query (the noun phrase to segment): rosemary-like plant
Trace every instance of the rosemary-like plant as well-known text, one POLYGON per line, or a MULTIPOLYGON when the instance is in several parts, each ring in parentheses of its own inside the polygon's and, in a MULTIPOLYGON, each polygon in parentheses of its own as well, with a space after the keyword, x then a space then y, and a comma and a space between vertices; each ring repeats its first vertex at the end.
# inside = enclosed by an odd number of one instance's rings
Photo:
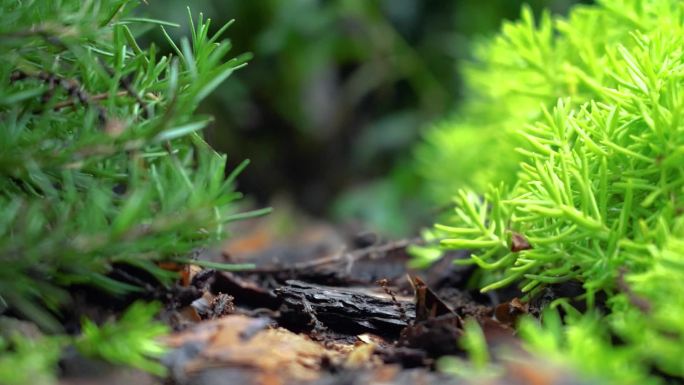
POLYGON ((198 103, 249 58, 245 55, 229 60, 225 59, 231 45, 221 37, 230 23, 210 35, 210 19, 189 17, 193 33, 176 44, 169 38, 174 54, 161 57, 154 45, 143 49, 135 38, 150 28, 170 28, 171 24, 135 16, 132 12, 139 2, 128 0, 21 2, 2 0, 0 34, 0 123, 0 212, 0 301, 52 332, 61 328, 53 313, 69 302, 68 287, 75 284, 91 285, 118 295, 142 290, 136 282, 112 277, 113 266, 130 265, 146 271, 164 284, 174 276, 156 265, 157 261, 187 262, 192 251, 224 237, 223 224, 257 213, 236 214, 234 202, 241 196, 234 191, 234 179, 246 163, 225 177, 225 156, 215 153, 198 134, 212 119, 195 113, 198 103))

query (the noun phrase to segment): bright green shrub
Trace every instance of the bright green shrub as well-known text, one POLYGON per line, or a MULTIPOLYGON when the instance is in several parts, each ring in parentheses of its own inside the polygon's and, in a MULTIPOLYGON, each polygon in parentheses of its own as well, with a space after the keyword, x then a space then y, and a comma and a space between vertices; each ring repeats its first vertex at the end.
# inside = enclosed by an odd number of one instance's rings
MULTIPOLYGON (((567 18, 553 18, 544 13, 536 24, 526 9, 520 22, 506 24, 498 37, 482 45, 478 55, 482 63, 467 75, 475 95, 457 122, 429 134, 434 155, 423 156, 423 166, 444 169, 424 173, 452 188, 466 186, 455 193, 456 212, 436 226, 432 236, 441 240, 442 248, 473 250, 470 261, 483 271, 482 291, 515 284, 532 297, 545 286, 575 279, 583 283, 586 301, 592 308, 597 292, 607 292, 609 312, 599 326, 605 336, 615 333, 639 353, 627 357, 675 377, 684 377, 684 306, 684 257, 682 225, 684 208, 684 67, 684 3, 669 0, 629 1, 604 0, 593 6, 576 6, 567 18), (446 159, 443 153, 448 151, 454 163, 463 154, 475 154, 456 167, 471 175, 463 180, 450 181, 449 166, 434 159, 446 159), (482 142, 481 155, 469 148, 474 141, 482 142), (507 177, 512 165, 517 171, 513 182, 507 177), (472 139, 474 129, 484 131, 482 138, 472 139), (512 157, 512 144, 519 155, 512 157)), ((592 334, 609 348, 610 339, 592 334)))
POLYGON ((514 182, 517 163, 510 158, 518 159, 519 155, 514 150, 514 142, 508 137, 501 134, 501 130, 512 129, 494 125, 488 121, 487 116, 476 116, 473 120, 467 122, 458 117, 438 124, 425 134, 424 142, 416 148, 417 170, 421 179, 425 181, 424 194, 429 202, 433 204, 442 205, 450 199, 454 192, 461 188, 467 188, 482 192, 494 180, 504 180, 510 183, 514 182))

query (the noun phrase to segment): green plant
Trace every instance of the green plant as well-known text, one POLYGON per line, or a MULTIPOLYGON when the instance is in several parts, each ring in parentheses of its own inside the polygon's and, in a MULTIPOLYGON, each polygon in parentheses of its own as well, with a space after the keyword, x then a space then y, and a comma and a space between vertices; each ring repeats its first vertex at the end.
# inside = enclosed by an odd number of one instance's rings
POLYGON ((10 338, 0 337, 0 380, 7 385, 20 385, 25 384, 48 385, 56 383, 55 369, 65 340, 60 337, 43 337, 36 339, 32 339, 16 334, 10 338))
POLYGON ((37 332, 22 334, 17 324, 21 321, 3 322, 3 327, 7 327, 0 337, 0 383, 10 385, 32 384, 49 385, 57 383, 56 372, 58 362, 64 349, 69 346, 74 346, 81 355, 87 358, 105 360, 109 362, 138 368, 160 376, 166 374, 166 368, 156 360, 168 351, 159 338, 169 332, 167 326, 153 319, 161 307, 156 303, 135 302, 117 321, 111 320, 99 326, 89 319, 83 319, 81 334, 77 336, 51 335, 41 335, 37 332))
POLYGON ((174 55, 160 57, 154 45, 142 50, 134 37, 163 22, 135 17, 131 13, 137 2, 111 1, 2 2, 3 23, 0 27, 0 116, 4 133, 0 139, 0 253, 0 295, 9 305, 48 330, 59 330, 59 323, 52 314, 70 300, 66 287, 85 283, 119 295, 141 290, 137 283, 109 277, 114 265, 128 264, 146 271, 165 284, 174 275, 154 265, 156 261, 187 262, 191 251, 224 237, 223 223, 260 213, 236 214, 234 179, 245 163, 225 178, 225 157, 214 152, 197 133, 212 120, 194 113, 200 101, 246 61, 246 56, 225 61, 231 44, 220 39, 228 24, 213 35, 208 35, 210 20, 190 18, 192 37, 174 46, 174 55))
POLYGON ((87 319, 83 320, 82 334, 74 344, 84 356, 100 358, 113 363, 123 364, 142 369, 161 376, 166 373, 166 367, 154 360, 161 357, 166 351, 165 346, 157 339, 168 332, 168 328, 163 324, 154 321, 153 318, 159 310, 159 306, 137 302, 130 306, 120 319, 115 322, 109 322, 100 326, 87 319))
POLYGON ((602 325, 604 321, 598 312, 591 312, 585 315, 573 314, 566 316, 563 321, 556 311, 548 309, 543 315, 543 324, 529 318, 524 318, 518 328, 526 349, 541 358, 565 367, 572 366, 579 369, 582 376, 598 379, 615 384, 642 384, 661 383, 657 378, 649 378, 649 361, 643 360, 645 352, 642 347, 629 344, 621 346, 615 346, 611 341, 611 337, 608 329, 602 325))
MULTIPOLYGON (((188 263, 194 250, 214 244, 225 236, 225 223, 260 214, 268 210, 239 213, 236 202, 241 195, 234 191, 235 178, 246 165, 246 161, 226 176, 226 157, 213 151, 199 134, 212 118, 195 113, 200 102, 248 59, 248 55, 225 59, 232 45, 221 37, 230 23, 209 34, 211 20, 189 15, 192 35, 176 44, 168 38, 174 53, 161 57, 154 45, 142 49, 136 39, 151 28, 173 27, 171 23, 135 16, 132 12, 139 2, 126 0, 74 1, 0 1, 0 59, 0 212, 0 304, 51 333, 61 333, 60 311, 71 304, 70 289, 76 285, 92 287, 114 295, 134 294, 173 282, 177 274, 160 268, 156 262, 188 263)), ((160 373, 162 368, 150 360, 161 353, 153 338, 165 330, 150 319, 158 308, 134 305, 118 323, 99 326, 86 320, 83 325, 83 335, 74 342, 86 354, 160 373)), ((50 349, 32 354, 27 347, 35 343, 24 338, 2 340, 0 364, 3 370, 17 362, 41 372, 54 366, 57 354, 50 349)), ((70 342, 59 335, 45 338, 55 350, 70 342)), ((21 379, 1 370, 2 382, 21 383, 21 379)), ((243 266, 212 263, 213 268, 238 269, 243 266)))
MULTIPOLYGON (((684 126, 680 118, 684 110, 683 3, 668 0, 630 1, 601 0, 596 6, 576 6, 566 19, 543 14, 535 24, 530 11, 524 8, 521 22, 505 24, 499 37, 483 44, 478 56, 483 60, 470 74, 471 85, 478 93, 464 111, 466 122, 472 113, 475 126, 484 132, 482 151, 497 151, 483 156, 485 161, 463 160, 475 175, 452 183, 442 174, 445 186, 462 187, 455 196, 456 211, 437 225, 431 235, 446 249, 471 249, 472 257, 466 262, 476 264, 481 270, 483 292, 515 284, 530 298, 547 286, 575 279, 583 284, 587 304, 593 309, 597 292, 608 294, 608 313, 596 328, 606 335, 618 335, 635 348, 642 348, 629 362, 640 360, 671 376, 684 377, 681 357, 684 352, 684 311, 675 304, 684 293, 684 254, 681 246, 684 203, 684 126), (513 182, 508 177, 512 165, 516 171, 513 182), (512 142, 518 155, 512 156, 512 142)), ((432 144, 458 155, 461 124, 450 127, 452 139, 432 144)), ((570 354, 568 347, 558 347, 562 352, 570 354)), ((570 343, 582 351, 592 350, 570 343)), ((427 161, 423 167, 435 167, 427 161)), ((599 360, 607 356, 596 353, 599 360)))
POLYGON ((493 370, 484 333, 477 322, 473 319, 466 319, 464 326, 464 333, 460 340, 460 345, 467 354, 468 360, 455 357, 447 356, 441 358, 437 362, 437 366, 440 371, 449 373, 464 378, 479 378, 483 379, 501 374, 500 370, 493 370))

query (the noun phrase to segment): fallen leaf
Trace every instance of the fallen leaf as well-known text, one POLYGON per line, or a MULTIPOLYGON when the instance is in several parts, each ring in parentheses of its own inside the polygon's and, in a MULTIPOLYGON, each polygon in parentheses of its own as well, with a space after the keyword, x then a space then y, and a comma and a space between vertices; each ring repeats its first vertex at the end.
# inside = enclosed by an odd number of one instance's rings
POLYGON ((167 341, 170 346, 180 349, 184 346, 201 346, 197 354, 182 362, 173 363, 182 368, 184 375, 189 376, 213 368, 232 368, 254 372, 255 384, 273 383, 276 379, 281 379, 284 383, 290 380, 299 381, 315 380, 321 375, 321 363, 334 359, 337 363, 343 360, 339 353, 325 348, 304 335, 296 334, 281 328, 268 328, 263 319, 251 318, 241 315, 231 315, 216 320, 203 322, 187 330, 168 337, 167 341))
POLYGON ((459 317, 453 310, 418 277, 413 275, 407 275, 415 293, 415 300, 416 312, 415 323, 426 321, 430 319, 446 315, 452 315, 455 319, 459 317))
POLYGON ((501 322, 510 326, 514 326, 518 318, 523 315, 529 313, 529 303, 523 302, 517 297, 510 300, 512 301, 502 303, 496 306, 495 311, 495 315, 497 320, 501 322))

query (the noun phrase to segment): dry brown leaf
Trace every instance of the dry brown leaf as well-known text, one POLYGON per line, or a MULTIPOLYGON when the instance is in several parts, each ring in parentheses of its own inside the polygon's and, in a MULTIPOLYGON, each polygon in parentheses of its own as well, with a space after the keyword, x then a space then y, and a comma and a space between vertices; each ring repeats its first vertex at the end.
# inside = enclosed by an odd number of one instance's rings
POLYGON ((212 321, 204 322, 186 331, 170 336, 167 341, 173 347, 178 348, 187 343, 203 343, 203 347, 197 356, 191 358, 184 365, 186 374, 191 375, 206 369, 220 367, 233 367, 254 371, 259 378, 256 383, 263 384, 276 384, 276 379, 301 381, 317 379, 320 375, 321 363, 326 359, 330 359, 339 353, 327 349, 303 335, 299 335, 282 328, 270 329, 264 319, 255 319, 240 315, 232 315, 212 321))

